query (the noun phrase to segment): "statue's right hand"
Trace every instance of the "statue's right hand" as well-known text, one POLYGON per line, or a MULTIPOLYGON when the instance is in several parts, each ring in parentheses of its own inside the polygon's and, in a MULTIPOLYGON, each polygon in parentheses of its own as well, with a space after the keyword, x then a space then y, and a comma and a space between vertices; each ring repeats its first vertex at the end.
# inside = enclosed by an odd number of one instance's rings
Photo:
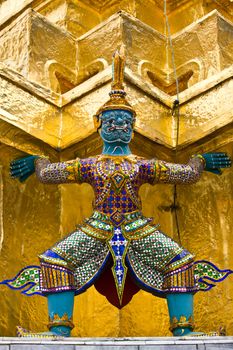
POLYGON ((18 178, 20 182, 22 182, 26 180, 29 176, 35 172, 35 160, 39 158, 38 156, 28 156, 12 161, 10 164, 10 174, 12 178, 18 178))

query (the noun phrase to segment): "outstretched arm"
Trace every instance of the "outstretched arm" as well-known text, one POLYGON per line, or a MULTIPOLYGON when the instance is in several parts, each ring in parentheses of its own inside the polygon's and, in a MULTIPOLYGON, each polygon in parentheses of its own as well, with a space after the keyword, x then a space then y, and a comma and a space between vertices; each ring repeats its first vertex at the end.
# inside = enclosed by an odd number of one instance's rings
POLYGON ((81 163, 79 159, 74 160, 65 162, 51 163, 48 158, 44 157, 33 156, 29 156, 16 160, 12 161, 10 167, 10 173, 13 178, 18 178, 22 182, 26 180, 29 176, 35 172, 39 180, 43 183, 53 184, 70 183, 74 182, 79 183, 84 182, 80 173, 81 163))
POLYGON ((203 171, 208 171, 220 175, 221 173, 221 168, 226 168, 231 166, 231 160, 229 156, 225 153, 219 152, 221 153, 208 153, 201 155, 197 155, 193 156, 187 164, 180 164, 168 163, 163 161, 157 160, 155 161, 154 176, 154 183, 162 183, 179 184, 183 184, 194 183, 198 181, 203 171))
POLYGON ((154 183, 160 183, 179 184, 183 184, 194 183, 198 181, 203 171, 205 166, 204 159, 198 156, 193 156, 187 164, 181 164, 169 163, 164 161, 156 160, 155 163, 155 174, 154 183))
POLYGON ((39 158, 35 160, 35 171, 38 178, 40 182, 48 184, 52 184, 73 183, 73 182, 77 183, 81 182, 80 171, 80 163, 79 159, 63 162, 56 163, 52 163, 46 158, 39 158))

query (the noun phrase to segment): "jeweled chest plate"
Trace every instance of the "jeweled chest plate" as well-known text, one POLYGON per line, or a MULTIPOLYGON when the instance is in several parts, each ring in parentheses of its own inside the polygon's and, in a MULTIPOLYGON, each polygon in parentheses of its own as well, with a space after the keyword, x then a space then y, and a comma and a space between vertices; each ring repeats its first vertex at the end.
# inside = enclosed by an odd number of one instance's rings
POLYGON ((112 181, 116 187, 117 188, 121 187, 124 181, 127 179, 133 180, 136 179, 139 173, 139 167, 137 163, 135 163, 125 160, 127 159, 121 159, 117 158, 115 159, 109 159, 97 161, 96 167, 96 171, 99 176, 104 180, 108 179, 112 181))
POLYGON ((94 186, 96 195, 95 202, 95 209, 105 213, 111 214, 116 211, 125 212, 129 212, 140 209, 140 201, 138 197, 139 182, 139 167, 137 163, 133 163, 123 159, 106 159, 97 161, 95 171, 95 177, 94 186))

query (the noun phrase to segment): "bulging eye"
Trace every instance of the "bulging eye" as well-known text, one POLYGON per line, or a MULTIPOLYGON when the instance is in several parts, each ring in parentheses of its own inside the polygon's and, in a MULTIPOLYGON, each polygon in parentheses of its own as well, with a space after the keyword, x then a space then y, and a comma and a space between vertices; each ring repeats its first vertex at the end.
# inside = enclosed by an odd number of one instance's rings
POLYGON ((132 126, 132 120, 125 120, 125 124, 128 126, 132 126))
POLYGON ((113 123, 113 119, 107 119, 103 121, 103 124, 106 125, 111 125, 113 123))

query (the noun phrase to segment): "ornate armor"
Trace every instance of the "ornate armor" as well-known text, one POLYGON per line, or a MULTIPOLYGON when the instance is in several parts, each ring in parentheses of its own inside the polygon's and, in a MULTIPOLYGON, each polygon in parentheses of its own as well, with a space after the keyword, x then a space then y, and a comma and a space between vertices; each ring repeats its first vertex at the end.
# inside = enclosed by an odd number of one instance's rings
POLYGON ((113 260, 112 270, 119 300, 122 301, 125 281, 128 272, 139 286, 153 293, 162 296, 166 293, 175 291, 184 292, 193 292, 197 290, 193 275, 193 256, 170 238, 158 230, 158 226, 151 223, 152 219, 144 217, 141 212, 141 202, 138 193, 140 186, 144 183, 169 183, 173 184, 192 183, 198 180, 204 168, 203 161, 198 157, 193 159, 186 165, 168 163, 154 159, 148 160, 133 155, 122 157, 101 155, 96 157, 85 159, 78 159, 66 162, 50 164, 49 160, 39 158, 36 162, 36 173, 42 183, 80 183, 87 182, 93 187, 95 195, 93 215, 82 224, 78 226, 76 230, 40 256, 42 269, 41 290, 45 293, 66 290, 75 290, 80 293, 96 281, 102 271, 109 264, 109 260, 113 260))

